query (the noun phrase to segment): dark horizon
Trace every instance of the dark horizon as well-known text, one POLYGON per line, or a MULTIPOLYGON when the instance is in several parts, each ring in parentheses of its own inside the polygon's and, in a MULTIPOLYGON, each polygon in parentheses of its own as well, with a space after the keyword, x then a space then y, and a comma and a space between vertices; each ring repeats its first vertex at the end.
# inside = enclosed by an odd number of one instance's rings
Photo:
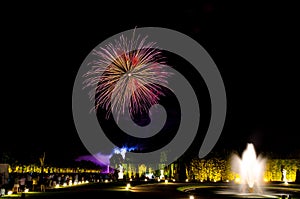
POLYGON ((0 152, 11 152, 21 156, 28 154, 38 158, 45 151, 50 159, 62 161, 68 159, 73 160, 79 156, 88 154, 78 135, 73 121, 72 108, 72 99, 73 85, 78 70, 86 56, 100 43, 107 38, 120 32, 138 27, 155 26, 173 29, 181 32, 191 37, 201 44, 210 55, 216 64, 222 76, 227 94, 227 116, 222 134, 213 151, 220 151, 224 149, 242 151, 248 142, 253 142, 258 152, 271 152, 286 155, 300 153, 300 144, 297 138, 298 130, 297 115, 299 108, 299 80, 296 70, 299 63, 297 49, 299 45, 299 31, 296 27, 297 19, 293 5, 285 4, 244 4, 240 5, 211 2, 206 1, 198 6, 194 3, 166 10, 160 6, 155 16, 147 18, 132 18, 128 21, 115 24, 108 20, 106 22, 97 20, 98 14, 91 11, 91 17, 77 16, 75 11, 68 13, 64 10, 59 10, 54 18, 49 12, 39 11, 36 16, 18 14, 19 20, 10 19, 4 23, 4 63, 2 75, 10 80, 3 80, 4 118, 0 152))

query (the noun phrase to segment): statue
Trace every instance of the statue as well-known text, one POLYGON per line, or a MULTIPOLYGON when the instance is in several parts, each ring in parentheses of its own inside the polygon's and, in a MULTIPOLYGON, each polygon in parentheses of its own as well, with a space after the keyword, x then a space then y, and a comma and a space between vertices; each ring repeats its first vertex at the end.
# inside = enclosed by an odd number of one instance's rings
POLYGON ((119 166, 118 180, 119 179, 123 179, 123 173, 124 175, 123 171, 123 167, 120 163, 119 166))

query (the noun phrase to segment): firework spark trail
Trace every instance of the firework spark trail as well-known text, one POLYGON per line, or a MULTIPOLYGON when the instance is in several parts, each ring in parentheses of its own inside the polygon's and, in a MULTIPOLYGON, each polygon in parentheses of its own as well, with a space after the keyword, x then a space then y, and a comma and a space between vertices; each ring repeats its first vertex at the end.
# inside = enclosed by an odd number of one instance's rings
POLYGON ((104 47, 106 48, 101 47, 99 51, 95 50, 93 52, 98 58, 92 62, 92 68, 83 76, 87 78, 84 82, 84 88, 91 87, 94 89, 89 93, 91 100, 95 99, 95 104, 94 111, 101 107, 107 111, 107 118, 113 113, 115 113, 118 119, 120 114, 124 114, 127 105, 128 106, 130 115, 141 113, 148 111, 151 106, 158 103, 159 95, 163 95, 161 87, 167 87, 167 78, 172 74, 165 69, 168 67, 165 63, 160 50, 156 47, 154 42, 146 43, 147 36, 140 40, 140 34, 135 39, 135 32, 133 32, 133 36, 130 40, 122 35, 119 41, 115 39, 115 44, 110 43, 104 47), (92 95, 96 93, 96 97, 92 95))

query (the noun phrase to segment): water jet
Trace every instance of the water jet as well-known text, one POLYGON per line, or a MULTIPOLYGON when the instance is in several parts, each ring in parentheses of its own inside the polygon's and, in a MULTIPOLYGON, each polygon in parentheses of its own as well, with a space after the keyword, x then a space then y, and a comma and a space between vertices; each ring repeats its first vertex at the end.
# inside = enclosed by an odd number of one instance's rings
POLYGON ((248 143, 246 148, 243 152, 241 157, 235 154, 232 157, 231 166, 232 164, 232 170, 239 175, 241 179, 240 183, 241 183, 240 191, 243 193, 262 193, 261 184, 263 181, 263 174, 265 166, 266 159, 262 158, 261 156, 257 156, 256 153, 253 143, 248 143))

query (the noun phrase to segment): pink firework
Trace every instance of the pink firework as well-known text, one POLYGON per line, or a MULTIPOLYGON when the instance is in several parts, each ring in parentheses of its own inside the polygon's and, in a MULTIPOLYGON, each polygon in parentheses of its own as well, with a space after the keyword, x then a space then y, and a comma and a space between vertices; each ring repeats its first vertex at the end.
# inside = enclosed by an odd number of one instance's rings
POLYGON ((95 110, 101 107, 107 111, 107 119, 111 113, 116 114, 117 118, 126 111, 127 105, 130 114, 142 113, 148 110, 153 105, 158 103, 159 96, 163 95, 161 87, 167 87, 167 78, 172 74, 165 69, 168 67, 165 63, 161 51, 156 47, 154 42, 146 43, 147 36, 140 40, 140 34, 135 39, 135 30, 131 39, 127 39, 124 35, 120 36, 119 41, 115 40, 115 44, 109 43, 105 48, 101 47, 100 50, 94 50, 93 53, 97 56, 97 60, 93 60, 92 68, 83 76, 87 78, 84 82, 86 87, 91 87, 94 89, 90 94, 90 98, 95 100, 95 110))

